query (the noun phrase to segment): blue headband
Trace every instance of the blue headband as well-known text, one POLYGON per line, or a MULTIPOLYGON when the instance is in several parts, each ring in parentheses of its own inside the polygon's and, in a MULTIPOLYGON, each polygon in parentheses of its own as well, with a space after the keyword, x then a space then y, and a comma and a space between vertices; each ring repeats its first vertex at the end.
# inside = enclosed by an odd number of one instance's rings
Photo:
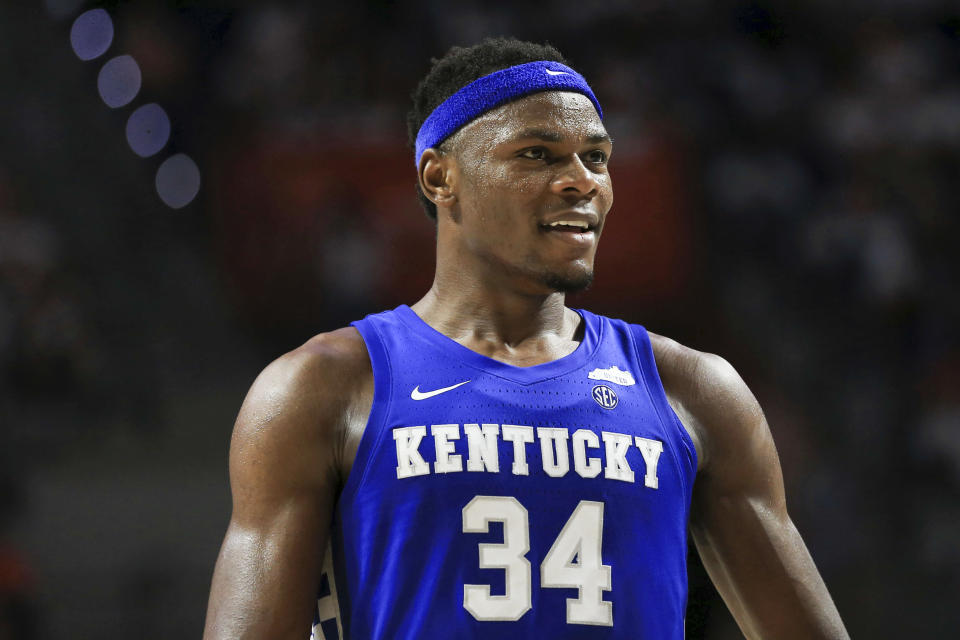
POLYGON ((439 145, 464 125, 486 112, 516 99, 541 91, 571 91, 581 93, 590 99, 602 120, 603 115, 600 105, 586 81, 579 73, 561 63, 550 61, 536 61, 506 68, 482 77, 466 85, 435 108, 422 124, 416 139, 415 164, 418 165, 424 151, 439 145))

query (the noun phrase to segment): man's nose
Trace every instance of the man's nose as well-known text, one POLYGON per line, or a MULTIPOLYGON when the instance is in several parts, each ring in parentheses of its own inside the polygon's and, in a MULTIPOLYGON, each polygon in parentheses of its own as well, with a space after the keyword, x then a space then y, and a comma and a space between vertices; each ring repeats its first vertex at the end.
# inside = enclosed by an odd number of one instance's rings
POLYGON ((555 193, 566 196, 575 195, 582 197, 593 198, 597 193, 600 186, 596 176, 583 162, 578 155, 572 154, 571 158, 565 162, 553 181, 551 186, 555 193))

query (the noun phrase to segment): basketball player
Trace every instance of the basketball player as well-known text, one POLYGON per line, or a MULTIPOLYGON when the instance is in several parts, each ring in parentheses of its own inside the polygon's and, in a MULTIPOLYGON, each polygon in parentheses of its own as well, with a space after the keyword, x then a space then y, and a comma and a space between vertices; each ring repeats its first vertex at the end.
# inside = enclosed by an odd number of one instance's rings
POLYGON ((453 50, 435 64, 416 92, 410 121, 420 193, 437 226, 437 258, 434 284, 422 299, 314 338, 264 369, 250 391, 238 416, 231 448, 232 518, 215 568, 205 638, 306 638, 313 615, 313 637, 368 639, 570 638, 679 639, 684 635, 688 525, 707 569, 746 637, 778 639, 847 638, 836 608, 786 508, 778 457, 765 418, 749 389, 729 364, 631 324, 564 307, 564 295, 591 283, 596 248, 614 199, 608 168, 612 147, 597 99, 586 82, 552 47, 501 39, 453 50))

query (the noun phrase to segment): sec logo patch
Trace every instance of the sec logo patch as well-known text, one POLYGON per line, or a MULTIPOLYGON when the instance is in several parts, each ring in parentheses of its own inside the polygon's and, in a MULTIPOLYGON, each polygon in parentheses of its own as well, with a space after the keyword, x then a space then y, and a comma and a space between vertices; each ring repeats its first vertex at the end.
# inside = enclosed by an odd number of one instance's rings
POLYGON ((617 395, 612 388, 605 385, 598 385, 593 387, 592 394, 593 399, 602 407, 606 409, 612 409, 616 407, 619 401, 617 395))

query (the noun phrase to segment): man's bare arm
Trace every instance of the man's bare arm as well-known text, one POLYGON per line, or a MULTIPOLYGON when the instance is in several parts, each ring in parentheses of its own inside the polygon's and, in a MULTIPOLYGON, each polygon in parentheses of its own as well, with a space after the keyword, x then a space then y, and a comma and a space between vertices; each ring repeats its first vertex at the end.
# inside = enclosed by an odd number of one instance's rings
POLYGON ((781 468, 770 430, 758 402, 735 370, 723 358, 690 350, 661 338, 655 342, 664 383, 686 426, 694 432, 702 453, 701 468, 696 479, 691 514, 691 530, 702 561, 746 638, 807 639, 849 638, 836 608, 800 535, 787 512, 781 468))
POLYGON ((234 511, 214 571, 204 636, 206 640, 246 638, 303 639, 309 634, 321 565, 340 477, 346 417, 357 404, 365 374, 369 376, 369 363, 359 335, 350 328, 317 337, 268 366, 255 381, 244 402, 235 426, 230 451, 230 474, 234 511))

